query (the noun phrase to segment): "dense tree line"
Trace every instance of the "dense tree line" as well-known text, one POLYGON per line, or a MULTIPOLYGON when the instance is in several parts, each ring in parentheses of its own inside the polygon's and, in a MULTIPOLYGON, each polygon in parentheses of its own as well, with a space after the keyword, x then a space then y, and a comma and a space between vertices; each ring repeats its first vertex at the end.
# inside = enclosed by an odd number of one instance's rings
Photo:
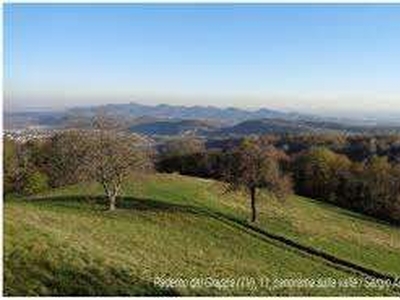
POLYGON ((364 162, 354 162, 349 159, 343 154, 338 154, 326 148, 316 148, 304 152, 295 158, 292 165, 294 177, 295 187, 298 194, 321 200, 326 201, 370 215, 391 221, 400 221, 400 180, 399 165, 389 163, 388 158, 384 156, 374 156, 364 162))
POLYGON ((325 134, 315 135, 308 134, 306 135, 283 135, 274 138, 274 145, 279 148, 284 150, 290 155, 304 151, 318 146, 327 148, 337 153, 344 154, 353 161, 364 162, 376 155, 381 156, 387 156, 390 162, 400 163, 400 135, 355 135, 333 134, 325 134))

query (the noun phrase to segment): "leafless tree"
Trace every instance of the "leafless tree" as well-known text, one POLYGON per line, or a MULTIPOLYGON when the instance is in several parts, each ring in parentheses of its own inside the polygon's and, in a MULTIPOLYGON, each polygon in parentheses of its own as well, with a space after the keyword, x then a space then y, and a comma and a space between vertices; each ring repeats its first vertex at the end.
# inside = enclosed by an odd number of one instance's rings
POLYGON ((86 164, 88 165, 89 173, 95 180, 101 184, 108 199, 110 210, 115 210, 117 197, 121 191, 122 184, 129 174, 136 171, 149 169, 151 165, 148 153, 138 137, 120 131, 117 122, 103 114, 98 114, 93 121, 93 130, 87 141, 89 148, 88 154, 86 158, 86 164))

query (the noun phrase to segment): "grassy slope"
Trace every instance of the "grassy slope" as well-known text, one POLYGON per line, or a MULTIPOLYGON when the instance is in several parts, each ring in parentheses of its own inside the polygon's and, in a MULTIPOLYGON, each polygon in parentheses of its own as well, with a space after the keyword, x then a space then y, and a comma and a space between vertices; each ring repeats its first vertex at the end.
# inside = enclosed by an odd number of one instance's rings
MULTIPOLYGON (((387 274, 400 275, 400 228, 393 227, 356 213, 351 212, 325 203, 297 196, 293 196, 283 202, 272 198, 262 192, 257 203, 259 212, 258 226, 270 232, 276 233, 302 243, 327 252, 344 259, 348 259, 356 263, 387 274)), ((128 193, 132 194, 135 189, 138 196, 182 203, 194 203, 216 210, 231 214, 244 220, 249 218, 249 204, 247 198, 243 195, 223 194, 219 183, 200 179, 195 181, 189 177, 175 175, 175 179, 170 176, 159 176, 152 180, 145 180, 136 186, 141 186, 141 193, 132 186, 128 193)))
MULTIPOLYGON (((197 294, 210 295, 214 294, 301 295, 385 294, 394 292, 365 289, 281 289, 270 290, 257 285, 256 289, 246 286, 223 290, 177 288, 163 291, 152 283, 156 275, 167 275, 173 277, 199 277, 212 276, 218 278, 265 277, 323 277, 346 278, 349 274, 284 246, 249 235, 246 231, 228 225, 203 214, 173 208, 172 204, 204 207, 240 218, 246 218, 248 213, 247 199, 240 195, 221 195, 219 183, 175 175, 159 175, 133 180, 125 186, 125 208, 114 213, 104 212, 101 206, 91 203, 90 198, 81 196, 99 194, 99 188, 95 185, 82 185, 54 191, 46 196, 49 200, 31 202, 16 200, 7 201, 5 208, 5 286, 7 294, 112 294, 197 294)), ((387 273, 399 273, 399 230, 372 222, 338 209, 305 199, 294 197, 282 204, 263 195, 260 201, 260 218, 258 226, 324 250, 336 255, 387 273)))

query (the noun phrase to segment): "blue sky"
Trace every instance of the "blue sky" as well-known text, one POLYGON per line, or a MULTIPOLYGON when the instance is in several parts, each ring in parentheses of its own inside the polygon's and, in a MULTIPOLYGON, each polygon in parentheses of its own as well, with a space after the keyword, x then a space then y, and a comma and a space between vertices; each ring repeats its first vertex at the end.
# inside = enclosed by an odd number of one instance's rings
POLYGON ((4 9, 5 83, 6 108, 48 107, 55 108, 89 104, 133 101, 152 104, 161 103, 192 105, 236 106, 249 108, 268 107, 276 109, 323 112, 400 112, 400 5, 172 5, 92 5, 61 5, 7 4, 4 9))

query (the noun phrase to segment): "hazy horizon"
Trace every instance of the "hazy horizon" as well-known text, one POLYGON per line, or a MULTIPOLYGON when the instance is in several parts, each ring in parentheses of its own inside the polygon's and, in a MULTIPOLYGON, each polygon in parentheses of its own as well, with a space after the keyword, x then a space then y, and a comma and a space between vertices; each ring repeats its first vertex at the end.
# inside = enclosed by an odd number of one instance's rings
POLYGON ((276 110, 337 116, 350 115, 400 115, 400 37, 400 5, 217 5, 213 4, 191 5, 126 4, 122 5, 42 4, 4 4, 4 43, 5 49, 4 104, 5 110, 48 109, 61 109, 78 106, 133 102, 151 105, 162 104, 194 106, 236 107, 246 109, 266 108, 276 110))

